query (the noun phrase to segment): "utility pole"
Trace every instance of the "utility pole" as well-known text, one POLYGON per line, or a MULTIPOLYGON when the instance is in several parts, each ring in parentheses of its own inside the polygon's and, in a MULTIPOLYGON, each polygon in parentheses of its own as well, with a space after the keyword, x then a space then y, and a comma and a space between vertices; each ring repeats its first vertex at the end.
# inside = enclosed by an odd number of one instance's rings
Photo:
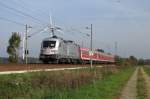
POLYGON ((118 44, 119 43, 115 42, 115 54, 117 57, 118 52, 117 54, 118 48, 118 44))
POLYGON ((92 69, 93 67, 93 62, 92 58, 93 54, 93 43, 92 45, 93 41, 92 43, 93 39, 92 41, 93 37, 93 28, 92 23, 90 28, 91 30, 91 37, 90 50, 91 51, 90 55, 91 53, 90 58, 90 63, 92 69))
POLYGON ((91 35, 90 36, 90 67, 92 70, 93 66, 93 62, 92 58, 93 54, 93 25, 91 23, 90 27, 86 27, 86 29, 90 29, 91 34, 90 32, 91 35))
POLYGON ((25 58, 25 44, 24 46, 25 39, 25 35, 26 33, 24 31, 22 42, 22 47, 23 45, 22 50, 22 60, 26 59, 25 58))
POLYGON ((25 55, 25 63, 28 64, 28 29, 33 27, 29 26, 26 24, 25 29, 25 53, 24 51, 25 55))
POLYGON ((28 63, 27 56, 28 52, 27 54, 28 51, 27 50, 27 38, 28 40, 27 35, 28 35, 27 32, 28 32, 27 29, 28 31, 28 26, 26 24, 25 31, 25 63, 27 64, 28 63))

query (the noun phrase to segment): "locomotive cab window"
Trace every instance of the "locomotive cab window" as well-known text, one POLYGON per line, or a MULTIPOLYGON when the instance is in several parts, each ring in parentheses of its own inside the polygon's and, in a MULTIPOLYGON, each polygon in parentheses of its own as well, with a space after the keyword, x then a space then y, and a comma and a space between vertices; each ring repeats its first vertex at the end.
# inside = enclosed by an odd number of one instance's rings
POLYGON ((54 48, 56 44, 56 41, 44 41, 43 44, 43 48, 48 48, 46 47, 54 48))

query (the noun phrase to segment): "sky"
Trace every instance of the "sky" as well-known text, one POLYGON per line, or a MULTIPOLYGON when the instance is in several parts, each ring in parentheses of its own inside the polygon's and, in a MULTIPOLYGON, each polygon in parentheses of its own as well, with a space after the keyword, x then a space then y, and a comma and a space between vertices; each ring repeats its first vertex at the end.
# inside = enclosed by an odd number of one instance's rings
MULTIPOLYGON (((50 37, 50 33, 47 31, 40 32, 39 30, 46 28, 49 23, 49 18, 50 14, 54 25, 62 28, 62 31, 55 31, 57 35, 65 39, 73 40, 77 43, 86 47, 90 47, 90 38, 85 35, 91 32, 85 28, 93 24, 93 48, 99 48, 103 49, 107 52, 115 53, 115 42, 117 42, 117 54, 123 57, 127 57, 133 55, 139 58, 150 58, 150 53, 149 55, 150 48, 149 43, 150 45, 150 27, 149 29, 150 23, 150 0, 0 0, 0 56, 4 57, 8 56, 6 49, 8 45, 8 41, 13 32, 19 32, 22 38, 25 31, 25 23, 33 27, 29 30, 29 34, 37 33, 28 39, 29 56, 35 57, 39 57, 40 47, 41 41, 45 38, 50 37)), ((20 46, 21 51, 22 46, 20 46)))

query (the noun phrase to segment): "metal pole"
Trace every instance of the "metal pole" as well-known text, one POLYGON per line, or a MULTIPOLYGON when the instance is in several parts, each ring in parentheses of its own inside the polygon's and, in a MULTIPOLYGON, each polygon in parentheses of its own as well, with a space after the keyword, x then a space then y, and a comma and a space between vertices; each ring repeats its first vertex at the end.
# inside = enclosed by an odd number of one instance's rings
POLYGON ((25 35, 25 61, 26 65, 28 62, 27 57, 28 59, 27 54, 28 54, 27 51, 27 45, 28 33, 27 35, 28 30, 28 26, 26 24, 25 35))
POLYGON ((116 42, 115 42, 115 54, 117 57, 118 52, 117 54, 118 47, 118 43, 116 42))
POLYGON ((23 45, 22 54, 22 58, 24 62, 25 58, 25 34, 27 33, 24 33, 23 38, 22 42, 23 41, 22 47, 23 45))
POLYGON ((92 38, 93 34, 93 32, 92 34, 93 30, 92 28, 93 28, 91 23, 91 29, 90 27, 91 31, 91 39, 90 48, 91 52, 90 55, 91 53, 90 58, 90 62, 91 68, 93 68, 92 57, 93 56, 92 47, 93 47, 92 42, 93 36, 92 38))

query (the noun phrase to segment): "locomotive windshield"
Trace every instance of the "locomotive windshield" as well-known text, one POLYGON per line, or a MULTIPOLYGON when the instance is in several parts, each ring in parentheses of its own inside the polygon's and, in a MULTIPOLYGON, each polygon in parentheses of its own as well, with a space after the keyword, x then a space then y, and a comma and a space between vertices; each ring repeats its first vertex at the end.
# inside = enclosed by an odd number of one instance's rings
POLYGON ((43 48, 48 48, 46 47, 54 48, 56 44, 56 41, 44 41, 43 44, 43 48))

